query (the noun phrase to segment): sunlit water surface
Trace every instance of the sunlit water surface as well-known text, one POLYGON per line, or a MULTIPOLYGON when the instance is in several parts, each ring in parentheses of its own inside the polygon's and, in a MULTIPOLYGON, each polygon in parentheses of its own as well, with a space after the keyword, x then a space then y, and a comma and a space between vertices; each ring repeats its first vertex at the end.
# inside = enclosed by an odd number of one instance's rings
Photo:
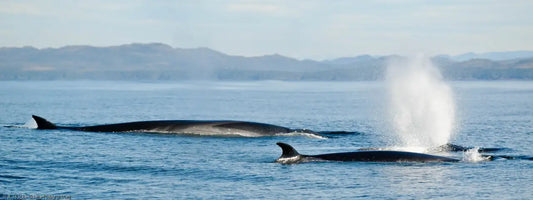
MULTIPOLYGON (((70 195, 74 199, 112 199, 133 198, 137 199, 170 198, 237 199, 243 198, 292 199, 533 199, 533 160, 507 160, 449 163, 352 163, 330 162, 283 165, 272 162, 282 153, 275 143, 279 141, 291 144, 302 154, 316 154, 357 150, 357 148, 394 146, 397 141, 386 119, 387 99, 384 84, 379 82, 126 82, 53 81, 49 82, 0 82, 0 194, 55 195, 70 195), (134 133, 99 133, 3 127, 7 125, 31 125, 31 114, 39 115, 59 124, 77 126, 145 120, 172 119, 215 119, 252 121, 275 124, 293 128, 305 128, 317 131, 338 130, 357 131, 363 134, 341 135, 326 139, 311 138, 302 136, 251 138, 219 137, 203 137, 134 133)), ((503 147, 512 149, 497 154, 533 156, 533 82, 451 82, 456 105, 457 126, 450 142, 466 146, 503 147)), ((462 159, 463 153, 440 153, 446 156, 462 159)))

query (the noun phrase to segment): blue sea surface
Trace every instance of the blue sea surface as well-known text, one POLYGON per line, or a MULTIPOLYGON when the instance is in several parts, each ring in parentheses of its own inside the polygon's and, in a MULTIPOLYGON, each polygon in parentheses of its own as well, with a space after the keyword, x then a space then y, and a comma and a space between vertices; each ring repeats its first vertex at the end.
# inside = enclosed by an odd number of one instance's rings
MULTIPOLYGON (((494 199, 533 199, 533 161, 520 159, 497 159, 493 161, 446 163, 319 162, 288 165, 273 163, 282 153, 276 142, 290 143, 302 154, 317 154, 348 151, 354 151, 359 148, 391 146, 396 140, 386 119, 386 97, 383 82, 293 82, 271 81, 247 82, 137 82, 105 81, 2 81, 0 87, 0 195, 67 195, 75 199, 494 199), (356 131, 360 134, 338 135, 323 139, 301 136, 283 136, 252 138, 226 137, 207 137, 145 133, 100 133, 65 130, 35 130, 31 114, 39 115, 59 125, 80 126, 147 120, 241 120, 275 124, 292 128, 303 128, 319 131, 356 131), (7 127, 21 124, 23 128, 7 127)), ((467 146, 510 148, 495 155, 533 156, 533 82, 506 81, 502 82, 451 82, 457 109, 457 127, 451 143, 467 146)), ((463 153, 449 153, 445 156, 462 159, 463 153)))

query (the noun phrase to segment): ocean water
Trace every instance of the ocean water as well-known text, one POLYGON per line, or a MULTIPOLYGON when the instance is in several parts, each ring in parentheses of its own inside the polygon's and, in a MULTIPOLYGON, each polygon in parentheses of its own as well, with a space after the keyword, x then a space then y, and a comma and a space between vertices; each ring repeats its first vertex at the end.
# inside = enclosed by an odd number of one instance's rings
MULTIPOLYGON (((289 82, 271 81, 249 82, 122 82, 100 81, 28 81, 24 82, 0 82, 0 193, 4 198, 8 195, 65 195, 75 199, 363 199, 533 199, 533 161, 520 159, 497 159, 493 161, 478 161, 469 159, 456 163, 419 163, 323 162, 283 165, 273 162, 281 155, 281 149, 274 143, 283 142, 293 145, 302 154, 317 154, 348 151, 354 151, 360 148, 394 146, 399 137, 391 133, 391 127, 386 119, 387 107, 386 90, 382 82, 289 82), (36 130, 31 119, 33 113, 61 125, 80 126, 146 120, 176 119, 217 120, 241 120, 268 123, 294 128, 303 128, 319 131, 356 131, 360 134, 339 135, 324 139, 301 136, 284 136, 253 138, 223 137, 209 137, 140 133, 97 133, 62 130, 36 130), (12 125, 23 125, 23 128, 7 127, 12 125)), ((502 147, 510 149, 493 154, 513 156, 533 156, 533 82, 510 82, 451 82, 456 108, 456 125, 450 143, 476 147, 502 147)), ((469 154, 442 152, 438 155, 464 159, 469 154)))

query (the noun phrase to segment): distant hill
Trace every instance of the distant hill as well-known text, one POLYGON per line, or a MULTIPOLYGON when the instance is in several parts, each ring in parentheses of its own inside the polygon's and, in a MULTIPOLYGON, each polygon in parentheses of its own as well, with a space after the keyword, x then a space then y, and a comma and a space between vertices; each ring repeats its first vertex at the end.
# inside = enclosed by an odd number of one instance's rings
POLYGON ((486 59, 496 61, 501 61, 505 60, 518 59, 529 58, 533 57, 533 51, 510 51, 506 52, 498 52, 476 53, 469 53, 452 56, 445 55, 441 55, 452 60, 457 61, 466 61, 474 59, 486 59))
MULTIPOLYGON (((105 47, 81 46, 67 46, 59 48, 36 49, 32 47, 10 48, 0 48, 0 80, 76 80, 80 79, 101 80, 249 80, 333 81, 346 81, 377 80, 382 79, 386 64, 390 56, 377 57, 366 55, 322 61, 308 60, 299 60, 275 54, 255 57, 232 56, 207 48, 198 48, 190 49, 174 48, 164 44, 154 43, 150 44, 133 44, 105 47)), ((526 52, 501 52, 485 55, 495 59, 486 59, 482 56, 477 55, 468 60, 466 55, 460 58, 449 56, 438 56, 433 58, 434 63, 439 66, 445 78, 451 80, 502 80, 506 79, 533 80, 533 56, 526 52), (506 57, 511 59, 497 59, 506 57)))

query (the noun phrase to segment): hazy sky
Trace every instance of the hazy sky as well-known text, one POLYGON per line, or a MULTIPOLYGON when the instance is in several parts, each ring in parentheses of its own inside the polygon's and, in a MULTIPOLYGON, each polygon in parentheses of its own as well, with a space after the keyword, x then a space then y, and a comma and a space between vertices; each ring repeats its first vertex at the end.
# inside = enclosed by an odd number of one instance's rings
POLYGON ((51 1, 1 0, 0 5, 0 47, 33 46, 40 48, 80 45, 108 46, 121 44, 159 42, 182 48, 208 47, 232 55, 256 56, 276 53, 301 59, 305 58, 322 59, 363 54, 381 55, 422 53, 427 54, 457 54, 461 53, 518 50, 533 50, 533 0, 520 1, 460 0, 441 1, 393 0, 362 1, 348 0, 289 0, 269 1, 245 0, 203 1, 199 0, 183 1, 153 1, 131 0, 118 1, 102 0, 57 0, 51 1))

